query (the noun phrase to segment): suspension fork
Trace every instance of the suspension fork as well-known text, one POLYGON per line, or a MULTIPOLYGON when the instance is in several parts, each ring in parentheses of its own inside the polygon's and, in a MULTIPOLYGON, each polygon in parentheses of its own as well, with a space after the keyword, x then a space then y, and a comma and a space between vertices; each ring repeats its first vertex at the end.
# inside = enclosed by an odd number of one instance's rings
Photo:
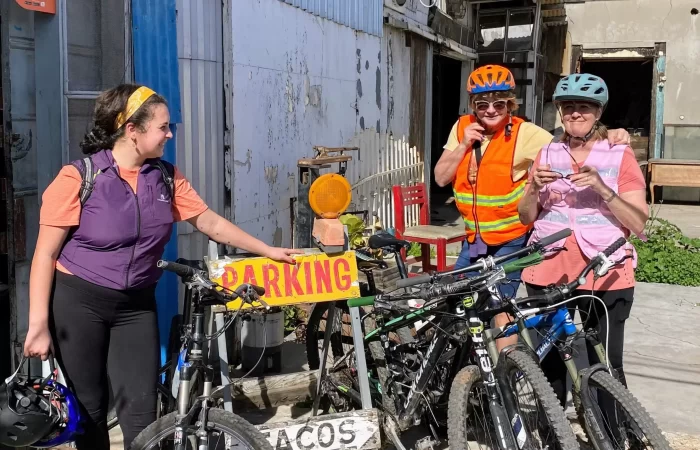
POLYGON ((473 296, 463 299, 464 305, 467 309, 468 325, 474 351, 478 360, 479 368, 488 399, 493 424, 498 436, 500 448, 504 450, 515 450, 514 439, 506 410, 502 402, 506 403, 505 395, 510 394, 512 402, 512 394, 506 380, 496 378, 493 372, 493 364, 484 339, 484 324, 475 310, 471 309, 475 302, 473 296))

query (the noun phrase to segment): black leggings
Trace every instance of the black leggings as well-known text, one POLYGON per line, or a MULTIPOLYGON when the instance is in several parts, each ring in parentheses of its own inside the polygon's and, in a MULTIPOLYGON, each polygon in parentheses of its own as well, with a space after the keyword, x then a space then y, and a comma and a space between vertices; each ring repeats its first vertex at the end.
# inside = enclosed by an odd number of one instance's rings
MULTIPOLYGON (((633 301, 634 287, 620 290, 597 291, 593 294, 602 299, 606 305, 610 329, 608 347, 606 351, 610 364, 617 372, 620 381, 627 387, 623 367, 624 331, 625 321, 629 318, 633 301)), ((607 328, 603 307, 600 302, 590 298, 583 298, 569 304, 569 311, 573 319, 577 305, 582 319, 587 327, 595 327, 598 331, 598 338, 605 347, 607 328)), ((567 390, 567 370, 559 353, 554 347, 542 361, 541 367, 551 384, 561 404, 565 406, 567 390)), ((600 362, 596 352, 590 342, 586 341, 589 364, 593 365, 600 362)), ((543 287, 541 286, 526 284, 527 292, 529 296, 541 294, 543 287)), ((591 294, 591 290, 575 290, 572 296, 591 294)))
POLYGON ((64 273, 56 271, 51 308, 51 331, 56 356, 69 386, 73 389, 86 415, 83 434, 76 439, 77 448, 83 450, 109 450, 110 446, 106 422, 108 410, 108 375, 112 385, 119 421, 124 437, 124 449, 128 447, 139 433, 156 419, 156 387, 160 352, 155 299, 155 286, 139 290, 121 291, 105 288, 64 273))

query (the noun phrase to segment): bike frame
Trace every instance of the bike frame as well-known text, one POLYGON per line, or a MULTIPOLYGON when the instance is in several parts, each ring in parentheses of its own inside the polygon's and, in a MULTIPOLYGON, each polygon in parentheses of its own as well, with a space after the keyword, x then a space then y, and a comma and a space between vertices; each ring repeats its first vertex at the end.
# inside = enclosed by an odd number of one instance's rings
MULTIPOLYGON (((503 330, 503 337, 508 337, 517 334, 527 334, 528 330, 544 328, 548 329, 541 343, 534 349, 528 335, 523 338, 537 355, 540 362, 544 359, 554 346, 555 342, 563 336, 565 337, 565 344, 559 352, 566 366, 576 391, 580 391, 580 380, 578 376, 579 372, 572 355, 567 349, 571 348, 578 331, 569 312, 569 308, 563 305, 552 312, 537 315, 517 321, 503 330)), ((592 337, 592 333, 587 332, 586 337, 592 344, 602 364, 606 361, 605 350, 601 342, 592 337)))

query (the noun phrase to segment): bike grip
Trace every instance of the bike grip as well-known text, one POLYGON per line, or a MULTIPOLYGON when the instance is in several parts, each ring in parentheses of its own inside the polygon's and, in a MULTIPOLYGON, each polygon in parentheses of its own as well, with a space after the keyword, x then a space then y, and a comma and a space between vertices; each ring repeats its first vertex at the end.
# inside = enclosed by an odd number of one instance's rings
POLYGON ((551 235, 545 237, 538 241, 538 244, 542 246, 546 246, 554 243, 571 235, 572 230, 568 228, 562 230, 551 235))
POLYGON ((621 237, 617 240, 614 243, 602 252, 607 256, 605 257, 609 257, 625 244, 627 242, 625 238, 621 237))
POLYGON ((265 288, 255 285, 250 284, 250 287, 254 289, 258 296, 264 296, 266 292, 265 288))
POLYGON ((348 307, 352 307, 371 306, 374 304, 375 298, 374 296, 369 296, 365 297, 362 297, 350 299, 347 302, 348 307))
POLYGON ((533 253, 527 256, 507 263, 502 266, 506 274, 515 272, 520 271, 528 267, 538 264, 544 260, 544 256, 540 253, 533 253))
POLYGON ((417 276, 398 280, 395 285, 397 289, 427 283, 431 282, 432 278, 430 274, 425 274, 417 276))
POLYGON ((184 265, 165 260, 159 260, 157 264, 158 268, 174 273, 181 277, 186 277, 194 275, 197 272, 194 268, 184 265))

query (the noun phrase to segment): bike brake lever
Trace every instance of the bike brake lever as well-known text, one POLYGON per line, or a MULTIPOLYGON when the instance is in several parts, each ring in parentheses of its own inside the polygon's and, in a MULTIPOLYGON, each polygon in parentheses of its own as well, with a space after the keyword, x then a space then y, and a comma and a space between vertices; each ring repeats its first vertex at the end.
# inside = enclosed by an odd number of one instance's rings
POLYGON ((486 286, 487 288, 491 288, 493 287, 501 281, 507 278, 504 270, 502 266, 496 270, 494 274, 490 275, 486 280, 486 286))
POLYGON ((597 268, 595 272, 595 277, 598 278, 605 276, 612 267, 616 265, 616 263, 612 261, 603 253, 599 251, 598 257, 602 262, 597 268))

